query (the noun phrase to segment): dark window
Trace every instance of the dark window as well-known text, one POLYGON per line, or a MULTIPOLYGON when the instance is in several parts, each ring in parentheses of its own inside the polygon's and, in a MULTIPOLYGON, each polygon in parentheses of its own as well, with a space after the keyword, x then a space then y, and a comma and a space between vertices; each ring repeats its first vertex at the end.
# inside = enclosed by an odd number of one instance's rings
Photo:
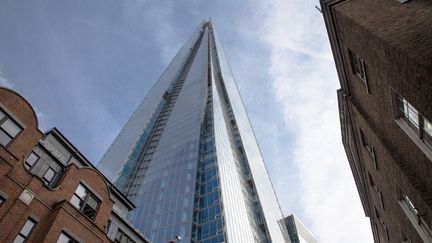
POLYGON ((39 159, 40 157, 36 154, 33 152, 31 152, 27 158, 25 162, 25 164, 28 169, 31 169, 39 159))
POLYGON ((378 196, 379 196, 380 202, 382 209, 384 209, 384 200, 383 195, 379 188, 378 187, 375 183, 371 175, 368 172, 369 181, 370 185, 374 190, 374 192, 375 190, 378 196))
POLYGON ((99 208, 100 200, 82 184, 79 184, 73 196, 72 195, 71 203, 85 215, 91 219, 94 219, 96 216, 98 208, 99 208))
POLYGON ((4 206, 3 205, 6 201, 6 199, 2 196, 0 194, 0 207, 4 206))
POLYGON ((106 233, 108 233, 112 225, 112 221, 110 220, 108 220, 106 227, 106 233))
POLYGON ((71 236, 64 232, 61 232, 61 233, 58 240, 57 239, 57 243, 78 243, 78 241, 74 240, 71 236))
POLYGON ((401 231, 401 237, 402 243, 411 243, 411 242, 405 234, 405 233, 401 231))
POLYGON ((126 234, 121 230, 119 229, 116 234, 115 241, 113 242, 120 243, 135 243, 135 241, 134 241, 126 234))
POLYGON ((369 88, 367 80, 366 70, 364 60, 362 59, 351 51, 352 50, 348 50, 351 64, 351 68, 353 73, 354 74, 362 80, 366 87, 368 94, 369 92, 369 88))
POLYGON ((374 162, 374 166, 377 170, 378 168, 378 167, 375 150, 374 147, 368 140, 364 134, 363 131, 360 130, 360 133, 362 145, 366 150, 373 161, 374 162))
POLYGON ((34 220, 30 218, 28 218, 26 222, 18 234, 13 242, 14 243, 21 243, 25 242, 28 238, 37 222, 34 220))
POLYGON ((366 74, 365 69, 364 60, 359 57, 355 54, 350 51, 350 57, 353 70, 353 73, 357 75, 363 80, 365 81, 366 79, 366 74))
POLYGON ((2 110, 0 108, 0 144, 4 146, 7 146, 17 135, 19 133, 22 131, 22 128, 11 118, 2 110))
POLYGON ((49 167, 45 173, 43 177, 43 180, 48 184, 50 183, 55 176, 56 174, 55 170, 50 167, 49 167))

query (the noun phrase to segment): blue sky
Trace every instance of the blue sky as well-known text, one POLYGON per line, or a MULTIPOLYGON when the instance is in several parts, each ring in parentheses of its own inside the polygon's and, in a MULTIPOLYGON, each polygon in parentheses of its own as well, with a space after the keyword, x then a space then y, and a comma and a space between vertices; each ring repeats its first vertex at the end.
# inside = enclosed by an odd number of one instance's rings
POLYGON ((370 225, 364 215, 349 166, 341 143, 336 94, 339 85, 322 16, 315 8, 320 2, 305 0, 248 0, 200 1, 196 0, 160 1, 149 0, 37 1, 1 0, 0 8, 0 85, 10 87, 25 96, 37 110, 42 131, 57 126, 93 163, 97 163, 126 121, 176 53, 203 19, 212 18, 229 60, 282 207, 284 214, 296 213, 321 242, 372 242, 370 225))

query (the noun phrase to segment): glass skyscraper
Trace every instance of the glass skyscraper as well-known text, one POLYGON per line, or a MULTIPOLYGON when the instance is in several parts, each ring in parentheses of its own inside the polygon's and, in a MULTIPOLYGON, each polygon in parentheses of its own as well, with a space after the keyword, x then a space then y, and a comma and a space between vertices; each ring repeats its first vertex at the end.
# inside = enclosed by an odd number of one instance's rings
POLYGON ((172 239, 179 234, 185 242, 209 243, 224 242, 234 243, 268 242, 279 243, 288 241, 280 222, 283 217, 263 160, 261 155, 227 60, 211 22, 203 22, 175 57, 134 113, 101 160, 98 167, 121 190, 136 204, 137 208, 128 215, 129 220, 154 243, 161 243, 172 239))

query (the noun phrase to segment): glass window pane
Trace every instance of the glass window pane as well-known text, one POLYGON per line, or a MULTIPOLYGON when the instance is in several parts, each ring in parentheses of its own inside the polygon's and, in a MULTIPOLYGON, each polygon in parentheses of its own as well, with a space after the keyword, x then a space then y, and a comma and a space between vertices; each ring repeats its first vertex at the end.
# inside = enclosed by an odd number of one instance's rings
POLYGON ((51 182, 51 181, 53 178, 55 174, 55 172, 52 168, 48 168, 48 169, 45 173, 43 177, 43 179, 47 181, 47 182, 51 182))
POLYGON ((2 123, 1 126, 10 136, 15 137, 21 130, 21 128, 14 122, 10 119, 8 119, 2 123))
POLYGON ((96 210, 98 208, 99 202, 94 196, 90 195, 87 200, 87 204, 92 208, 96 210))
POLYGON ((75 195, 73 195, 71 200, 71 204, 75 206, 76 208, 81 209, 82 205, 83 205, 83 201, 78 197, 75 195))
POLYGON ((424 130, 427 136, 428 135, 430 137, 432 137, 432 125, 428 120, 424 119, 424 130))
POLYGON ((68 235, 63 232, 62 232, 57 242, 58 243, 75 243, 78 241, 76 241, 68 235))
POLYGON ((84 198, 87 193, 86 189, 80 184, 79 185, 75 193, 77 195, 82 199, 84 199, 84 198))
POLYGON ((5 146, 12 140, 10 136, 6 134, 3 130, 0 129, 0 144, 4 146, 5 146))
POLYGON ((85 215, 91 219, 94 219, 96 215, 96 211, 87 204, 86 203, 82 211, 85 215))
POLYGON ((25 239, 23 236, 19 235, 17 235, 17 236, 13 242, 14 243, 22 243, 26 240, 25 239))
POLYGON ((34 227, 35 223, 35 222, 29 219, 28 219, 23 227, 20 232, 22 235, 27 236, 28 236, 33 227, 34 227))
POLYGON ((418 128, 419 124, 419 119, 417 110, 409 104, 408 105, 408 114, 407 114, 410 121, 418 128))
POLYGON ((0 111, 0 120, 4 118, 5 116, 4 112, 1 110, 0 111))
POLYGON ((27 157, 26 162, 26 164, 31 167, 32 167, 39 158, 39 156, 38 156, 33 152, 27 157))
POLYGON ((64 234, 62 232, 57 242, 58 243, 69 243, 69 238, 64 234))
POLYGON ((0 196, 0 207, 3 205, 6 200, 4 197, 0 196))

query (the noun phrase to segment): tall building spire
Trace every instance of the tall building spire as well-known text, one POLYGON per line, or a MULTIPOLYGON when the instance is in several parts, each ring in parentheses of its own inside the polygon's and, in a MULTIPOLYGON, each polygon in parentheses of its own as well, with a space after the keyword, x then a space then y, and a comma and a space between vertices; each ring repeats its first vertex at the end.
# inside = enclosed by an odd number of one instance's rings
POLYGON ((99 163, 98 168, 128 196, 134 201, 138 208, 128 215, 131 222, 154 242, 164 242, 180 234, 185 242, 287 242, 279 222, 282 215, 249 121, 227 60, 210 20, 203 22, 179 52, 141 103, 99 163))

